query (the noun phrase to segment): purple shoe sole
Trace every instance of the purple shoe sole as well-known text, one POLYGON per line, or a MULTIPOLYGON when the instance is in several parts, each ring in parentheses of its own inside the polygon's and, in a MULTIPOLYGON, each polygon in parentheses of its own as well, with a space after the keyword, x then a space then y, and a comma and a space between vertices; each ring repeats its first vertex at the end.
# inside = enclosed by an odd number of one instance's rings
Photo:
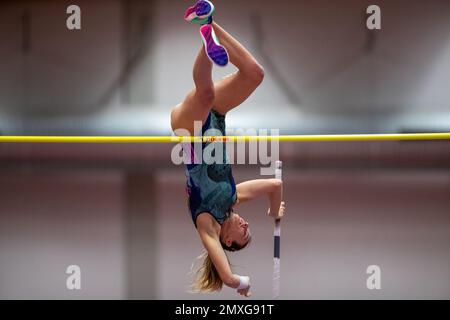
POLYGON ((229 57, 227 52, 225 48, 216 41, 216 39, 212 25, 207 24, 201 27, 200 31, 207 55, 213 62, 219 66, 226 66, 229 61, 229 57))

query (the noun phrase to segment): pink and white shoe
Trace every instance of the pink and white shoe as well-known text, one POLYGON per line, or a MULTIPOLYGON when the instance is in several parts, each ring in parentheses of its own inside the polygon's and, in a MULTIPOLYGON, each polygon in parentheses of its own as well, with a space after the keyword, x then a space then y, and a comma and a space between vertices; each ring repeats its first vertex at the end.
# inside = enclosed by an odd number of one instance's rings
POLYGON ((215 34, 212 24, 206 24, 200 27, 200 31, 204 45, 206 53, 210 60, 217 65, 222 67, 227 65, 229 61, 228 51, 220 44, 218 39, 215 34))
POLYGON ((185 14, 184 18, 186 21, 199 22, 204 21, 211 16, 215 9, 213 3, 207 0, 199 0, 195 5, 188 8, 185 14))

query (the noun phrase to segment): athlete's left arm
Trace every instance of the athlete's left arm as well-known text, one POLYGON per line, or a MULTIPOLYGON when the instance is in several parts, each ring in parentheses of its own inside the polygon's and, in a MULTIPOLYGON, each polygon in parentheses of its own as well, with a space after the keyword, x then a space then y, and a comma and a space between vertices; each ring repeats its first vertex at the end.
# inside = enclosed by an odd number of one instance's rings
POLYGON ((257 180, 252 180, 241 183, 236 186, 237 192, 238 203, 245 202, 266 194, 269 200, 269 208, 268 213, 276 219, 279 215, 279 214, 282 203, 283 185, 282 180, 278 179, 255 179, 257 180))

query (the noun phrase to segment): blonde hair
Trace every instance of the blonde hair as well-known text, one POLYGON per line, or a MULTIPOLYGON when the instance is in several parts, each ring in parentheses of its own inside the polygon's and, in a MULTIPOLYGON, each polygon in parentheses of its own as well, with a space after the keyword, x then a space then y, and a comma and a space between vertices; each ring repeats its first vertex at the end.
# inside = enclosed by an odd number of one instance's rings
MULTIPOLYGON (((209 292, 220 291, 223 286, 223 282, 218 273, 216 268, 211 259, 207 251, 206 251, 195 260, 202 260, 201 266, 196 270, 194 274, 195 278, 191 287, 191 291, 197 293, 202 292, 206 293, 209 292)), ((227 260, 230 265, 229 260, 227 255, 227 260)))
MULTIPOLYGON (((191 287, 191 292, 197 293, 201 292, 205 293, 217 291, 221 290, 223 286, 223 282, 219 275, 217 270, 207 251, 206 251, 199 256, 198 256, 196 260, 202 260, 202 265, 193 273, 195 278, 191 287)), ((251 237, 246 244, 242 246, 233 241, 232 245, 228 247, 223 243, 221 243, 224 250, 234 252, 242 249, 246 247, 251 240, 251 237)), ((232 267, 229 260, 228 256, 225 251, 225 255, 230 268, 232 267)), ((191 271, 194 269, 195 262, 192 266, 191 271)))

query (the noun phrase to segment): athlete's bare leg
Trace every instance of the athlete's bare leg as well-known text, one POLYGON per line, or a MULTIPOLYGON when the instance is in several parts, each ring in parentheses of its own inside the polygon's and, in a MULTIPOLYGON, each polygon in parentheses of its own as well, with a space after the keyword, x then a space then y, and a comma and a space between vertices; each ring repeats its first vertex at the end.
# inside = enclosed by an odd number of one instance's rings
POLYGON ((238 68, 237 72, 215 83, 212 80, 212 63, 207 56, 203 46, 201 48, 194 65, 193 75, 195 84, 195 88, 187 96, 184 101, 175 107, 172 112, 171 119, 172 129, 175 130, 180 128, 188 130, 192 136, 200 133, 194 133, 194 121, 199 121, 204 122, 208 116, 210 110, 214 109, 220 113, 225 114, 230 110, 238 106, 249 97, 252 92, 257 88, 264 78, 264 70, 248 50, 220 26, 214 22, 213 27, 220 42, 228 51, 230 62, 238 68))

